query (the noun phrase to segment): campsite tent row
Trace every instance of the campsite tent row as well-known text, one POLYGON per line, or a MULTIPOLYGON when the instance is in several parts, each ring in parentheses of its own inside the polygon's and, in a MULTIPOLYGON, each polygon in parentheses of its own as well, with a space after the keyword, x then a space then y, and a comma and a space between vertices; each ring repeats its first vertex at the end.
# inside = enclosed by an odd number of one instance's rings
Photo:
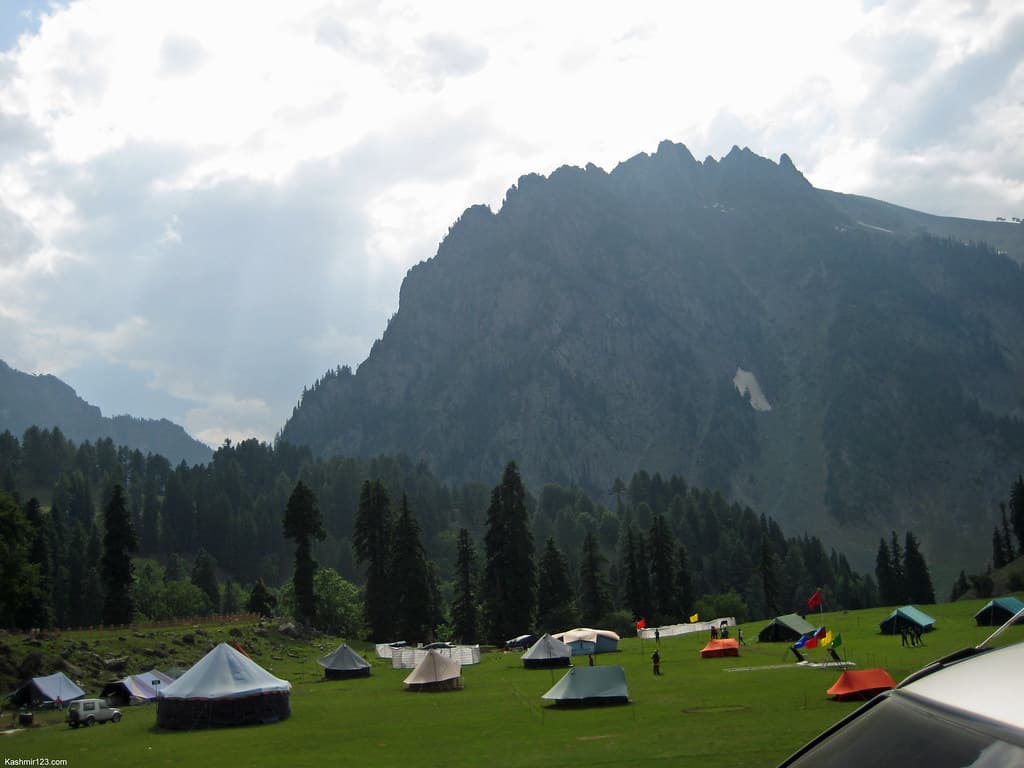
POLYGON ((443 656, 450 658, 464 666, 478 664, 480 663, 480 645, 471 646, 454 646, 446 648, 439 648, 431 649, 412 647, 401 647, 392 649, 392 669, 411 669, 416 668, 430 650, 435 650, 443 656))
POLYGON ((157 726, 161 728, 190 730, 212 727, 278 722, 290 716, 290 683, 274 676, 247 656, 225 643, 220 643, 179 678, 161 691, 157 701, 157 726))
POLYGON ((617 633, 607 630, 588 628, 574 628, 551 636, 566 644, 574 656, 606 653, 617 651, 620 637, 617 633))

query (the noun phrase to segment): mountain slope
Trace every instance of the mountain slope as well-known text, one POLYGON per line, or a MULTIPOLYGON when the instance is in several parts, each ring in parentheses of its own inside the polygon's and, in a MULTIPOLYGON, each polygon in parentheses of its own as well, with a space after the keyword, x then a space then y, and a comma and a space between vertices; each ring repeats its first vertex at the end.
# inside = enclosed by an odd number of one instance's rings
MULTIPOLYGON (((451 480, 493 480, 509 457, 518 460, 527 481, 574 484, 599 492, 638 469, 682 474, 697 484, 716 487, 789 525, 860 545, 859 567, 868 566, 880 533, 912 527, 933 556, 982 557, 993 507, 1024 462, 1021 383, 1024 379, 1024 272, 1014 260, 988 247, 914 233, 935 217, 860 198, 813 189, 785 155, 777 164, 736 147, 723 159, 697 162, 684 146, 663 142, 654 155, 639 154, 611 171, 562 167, 549 177, 523 176, 496 214, 482 206, 468 209, 450 231, 433 259, 411 268, 402 286, 399 311, 358 371, 334 370, 306 392, 280 436, 324 454, 408 453, 451 480), (981 524, 981 550, 963 550, 981 524)), ((984 222, 968 222, 973 231, 988 232, 984 222)))
POLYGON ((125 415, 105 418, 98 408, 81 399, 70 386, 52 375, 35 376, 15 370, 0 359, 0 431, 7 430, 19 438, 28 427, 35 425, 42 429, 60 428, 64 435, 77 443, 109 438, 116 444, 149 453, 162 455, 173 463, 201 464, 208 463, 212 456, 212 449, 187 434, 183 428, 167 420, 138 419, 125 415))

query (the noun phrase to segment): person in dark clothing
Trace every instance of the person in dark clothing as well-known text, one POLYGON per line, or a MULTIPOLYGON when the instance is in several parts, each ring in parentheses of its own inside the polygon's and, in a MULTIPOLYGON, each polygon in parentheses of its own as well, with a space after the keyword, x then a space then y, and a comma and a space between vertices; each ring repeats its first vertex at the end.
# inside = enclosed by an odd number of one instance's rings
POLYGON ((653 672, 655 676, 660 676, 660 663, 661 659, 659 651, 655 650, 651 657, 653 665, 653 672))

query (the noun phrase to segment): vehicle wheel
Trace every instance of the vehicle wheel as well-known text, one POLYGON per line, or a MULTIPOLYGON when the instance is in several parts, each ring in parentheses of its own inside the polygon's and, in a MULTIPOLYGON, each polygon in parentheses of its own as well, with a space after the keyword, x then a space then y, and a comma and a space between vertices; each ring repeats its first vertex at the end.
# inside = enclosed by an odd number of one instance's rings
POLYGON ((94 725, 95 721, 93 717, 88 717, 85 722, 85 727, 90 727, 94 725))
POLYGON ((112 717, 112 722, 114 723, 118 723, 121 719, 121 714, 119 713, 115 713, 112 717))

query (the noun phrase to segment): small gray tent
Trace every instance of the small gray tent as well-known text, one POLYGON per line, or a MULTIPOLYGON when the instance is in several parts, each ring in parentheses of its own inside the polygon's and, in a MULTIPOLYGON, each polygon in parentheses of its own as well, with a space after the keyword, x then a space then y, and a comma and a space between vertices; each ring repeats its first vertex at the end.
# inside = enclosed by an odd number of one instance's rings
POLYGON ((565 667, 570 665, 572 651, 566 644, 552 637, 547 633, 540 638, 521 657, 525 668, 540 668, 565 667))
POLYGON ((776 616, 758 635, 759 642, 794 642, 807 633, 813 632, 816 628, 796 613, 776 616))
POLYGON ((554 701, 558 705, 590 705, 628 703, 628 692, 623 667, 615 666, 573 667, 550 689, 541 698, 554 701))
MULTIPOLYGON (((978 626, 999 626, 1010 620, 1013 616, 1024 608, 1024 602, 1013 596, 992 599, 980 610, 974 616, 978 626)), ((1021 623, 1021 619, 1015 623, 1021 623)))
POLYGON ((119 680, 108 683, 101 691, 101 697, 107 699, 110 704, 118 706, 147 703, 156 699, 158 691, 174 682, 174 678, 156 669, 144 673, 128 676, 119 680))
POLYGON ((935 619, 910 604, 896 609, 885 618, 879 625, 881 634, 897 634, 906 629, 917 629, 923 632, 934 630, 935 619))
POLYGON ((371 673, 371 665, 362 657, 343 643, 339 648, 332 653, 319 659, 318 663, 325 668, 325 678, 330 679, 346 679, 360 677, 368 677, 371 673))

